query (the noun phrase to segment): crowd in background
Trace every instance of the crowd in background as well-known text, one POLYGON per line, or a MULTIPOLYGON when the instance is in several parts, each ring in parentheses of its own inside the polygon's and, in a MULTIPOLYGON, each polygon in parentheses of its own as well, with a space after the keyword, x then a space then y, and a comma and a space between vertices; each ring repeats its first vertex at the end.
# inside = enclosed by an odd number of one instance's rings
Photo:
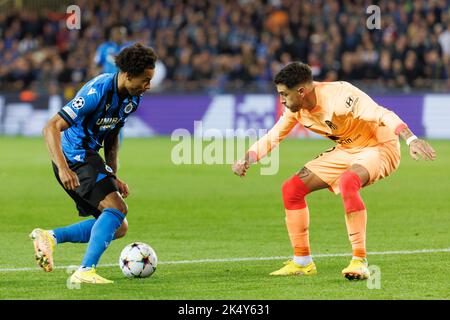
POLYGON ((81 30, 69 30, 66 25, 65 11, 59 12, 46 10, 34 11, 24 9, 0 11, 0 90, 30 90, 38 92, 56 92, 63 89, 75 90, 100 71, 94 62, 95 52, 100 45, 109 39, 110 30, 117 25, 126 27, 128 42, 140 42, 154 48, 161 62, 158 70, 165 76, 155 90, 204 92, 215 93, 237 90, 248 92, 273 90, 271 81, 280 68, 292 61, 303 61, 311 65, 314 79, 328 81, 345 80, 377 88, 387 88, 405 91, 418 90, 446 90, 450 88, 448 78, 450 70, 450 3, 445 0, 384 1, 332 0, 303 1, 297 0, 157 0, 148 1, 132 0, 74 1, 81 9, 81 30), (380 9, 380 29, 368 29, 366 7, 376 3, 380 9))

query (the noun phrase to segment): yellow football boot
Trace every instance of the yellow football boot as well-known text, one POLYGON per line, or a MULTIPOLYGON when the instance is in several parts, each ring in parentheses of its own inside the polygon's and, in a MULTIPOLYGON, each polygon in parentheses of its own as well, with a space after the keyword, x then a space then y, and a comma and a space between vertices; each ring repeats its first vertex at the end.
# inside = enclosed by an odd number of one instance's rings
POLYGON ((368 264, 367 259, 352 259, 349 265, 349 266, 342 270, 342 275, 348 279, 349 280, 364 280, 369 278, 370 274, 368 267, 368 264))
POLYGON ((83 271, 78 269, 75 273, 74 272, 70 278, 70 283, 75 284, 79 284, 83 283, 90 284, 109 284, 114 282, 105 278, 104 278, 97 274, 95 268, 91 268, 91 269, 83 271))
POLYGON ((305 266, 302 266, 296 263, 292 260, 287 260, 289 261, 284 262, 284 267, 278 270, 271 273, 269 275, 278 276, 303 275, 307 275, 308 276, 317 274, 317 270, 315 265, 314 262, 312 262, 305 266))
POLYGON ((41 229, 37 228, 31 232, 30 237, 33 241, 35 253, 35 258, 38 265, 40 267, 46 272, 52 271, 54 266, 53 259, 53 251, 56 243, 54 237, 46 230, 41 229))

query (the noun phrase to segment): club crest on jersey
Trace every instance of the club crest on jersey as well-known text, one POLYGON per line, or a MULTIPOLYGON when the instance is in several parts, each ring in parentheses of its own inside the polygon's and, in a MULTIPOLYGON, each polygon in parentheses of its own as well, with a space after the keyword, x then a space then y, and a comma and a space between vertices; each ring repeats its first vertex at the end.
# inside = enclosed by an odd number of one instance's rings
POLYGON ((83 97, 79 97, 77 98, 72 102, 72 106, 73 108, 78 109, 82 108, 84 105, 85 101, 83 97))
POLYGON ((112 168, 107 165, 105 165, 106 172, 107 171, 111 173, 113 173, 113 172, 112 168))
POLYGON ((337 129, 337 126, 330 121, 329 120, 325 120, 326 125, 327 124, 330 129, 335 130, 337 129))
POLYGON ((133 108, 133 103, 131 102, 129 103, 128 103, 124 110, 125 113, 127 114, 131 112, 132 112, 133 108))

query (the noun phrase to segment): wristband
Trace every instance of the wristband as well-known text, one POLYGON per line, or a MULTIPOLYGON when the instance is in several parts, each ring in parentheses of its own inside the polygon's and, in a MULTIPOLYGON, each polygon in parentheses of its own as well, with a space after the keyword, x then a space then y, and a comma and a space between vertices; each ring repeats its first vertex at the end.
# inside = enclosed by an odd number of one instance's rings
POLYGON ((417 139, 418 139, 418 137, 414 135, 410 137, 406 140, 406 144, 409 146, 411 142, 417 139))

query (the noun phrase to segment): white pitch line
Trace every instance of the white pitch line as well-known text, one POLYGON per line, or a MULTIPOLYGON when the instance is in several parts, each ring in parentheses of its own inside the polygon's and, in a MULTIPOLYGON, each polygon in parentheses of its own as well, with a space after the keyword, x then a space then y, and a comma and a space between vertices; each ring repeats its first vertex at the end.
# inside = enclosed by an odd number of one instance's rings
MULTIPOLYGON (((205 263, 228 262, 258 261, 273 260, 290 259, 292 256, 275 256, 271 257, 258 257, 236 258, 210 259, 186 260, 164 261, 158 262, 159 265, 170 264, 190 264, 205 263)), ((416 254, 427 253, 431 253, 450 252, 450 248, 445 248, 441 249, 427 249, 415 250, 393 251, 371 252, 366 253, 368 256, 375 255, 395 255, 393 254, 401 255, 416 254)), ((32 271, 42 271, 37 267, 33 268, 0 268, 0 272, 9 272, 32 271)), ((339 257, 351 256, 351 253, 337 253, 333 254, 319 254, 313 255, 314 258, 318 258, 339 257)), ((70 267, 78 267, 73 265, 68 265, 66 266, 57 266, 53 269, 66 269, 70 267)), ((114 267, 118 266, 118 264, 102 264, 98 267, 114 267)))

